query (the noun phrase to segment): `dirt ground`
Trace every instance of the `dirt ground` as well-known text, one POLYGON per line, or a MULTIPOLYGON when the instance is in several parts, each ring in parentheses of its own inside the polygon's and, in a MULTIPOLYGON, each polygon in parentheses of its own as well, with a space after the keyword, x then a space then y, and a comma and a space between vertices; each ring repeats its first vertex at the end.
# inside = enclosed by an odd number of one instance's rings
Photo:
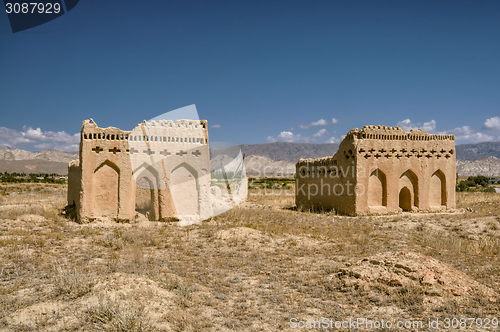
POLYGON ((250 191, 247 202, 224 214, 188 227, 181 227, 176 223, 143 222, 137 223, 116 223, 104 220, 83 225, 64 218, 60 213, 65 204, 66 187, 62 185, 25 184, 0 186, 0 331, 279 331, 321 322, 330 324, 306 330, 355 330, 351 327, 334 324, 363 318, 372 322, 385 322, 385 327, 363 325, 359 330, 394 331, 428 331, 445 330, 446 319, 477 318, 466 321, 467 331, 491 331, 500 317, 500 193, 457 193, 457 210, 439 214, 409 213, 387 216, 346 217, 327 212, 319 213, 295 211, 293 196, 258 190, 250 191), (438 329, 429 328, 429 320, 437 320, 440 324, 438 329), (400 321, 410 325, 405 328, 395 328, 400 321))

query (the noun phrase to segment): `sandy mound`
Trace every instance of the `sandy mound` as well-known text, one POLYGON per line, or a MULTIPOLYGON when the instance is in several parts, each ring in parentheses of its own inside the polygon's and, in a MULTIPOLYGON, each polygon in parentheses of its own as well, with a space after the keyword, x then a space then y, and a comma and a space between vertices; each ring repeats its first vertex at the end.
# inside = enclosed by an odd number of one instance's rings
POLYGON ((19 217, 18 218, 18 219, 26 222, 37 223, 42 223, 46 221, 46 220, 43 216, 32 214, 25 214, 19 217))
POLYGON ((392 286, 426 287, 426 295, 437 296, 442 296, 447 292, 456 296, 471 295, 477 291, 489 297, 490 301, 495 301, 498 295, 491 289, 475 281, 463 273, 455 269, 449 265, 431 257, 412 252, 387 252, 364 258, 348 267, 340 269, 341 274, 354 279, 350 284, 359 285, 368 285, 375 281, 383 283, 392 286))
POLYGON ((260 231, 250 228, 246 227, 237 227, 224 230, 217 232, 217 238, 225 241, 230 240, 234 241, 253 247, 265 247, 270 250, 274 243, 273 239, 267 236, 260 231))
MULTIPOLYGON (((58 331, 64 329, 80 329, 84 323, 84 329, 96 324, 101 330, 129 330, 121 327, 144 323, 156 330, 167 330, 171 329, 169 320, 174 321, 179 309, 186 306, 186 299, 193 299, 201 303, 210 296, 205 288, 196 284, 187 284, 180 277, 167 273, 164 280, 159 282, 140 276, 124 273, 113 273, 98 281, 86 295, 73 299, 68 299, 63 296, 53 300, 38 303, 19 310, 6 318, 6 322, 10 325, 29 330, 37 326, 48 324, 52 325, 49 331, 58 331)), ((205 319, 204 315, 210 315, 213 309, 209 309, 200 314, 205 319)), ((34 291, 27 288, 24 293, 34 291)), ((134 330, 140 330, 134 325, 134 330)))

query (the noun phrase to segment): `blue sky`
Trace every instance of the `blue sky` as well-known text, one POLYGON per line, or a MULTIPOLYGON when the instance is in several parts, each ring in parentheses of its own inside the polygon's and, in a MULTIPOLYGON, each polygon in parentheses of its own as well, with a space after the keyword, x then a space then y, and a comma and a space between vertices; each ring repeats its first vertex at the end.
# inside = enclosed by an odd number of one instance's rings
POLYGON ((366 125, 399 125, 406 129, 423 128, 435 133, 454 133, 458 143, 500 141, 500 1, 243 1, 139 1, 119 0, 96 1, 82 0, 74 9, 57 19, 29 30, 12 34, 6 13, 0 13, 0 145, 36 150, 47 148, 74 150, 77 146, 81 122, 92 117, 100 127, 114 126, 130 131, 138 122, 195 103, 200 117, 209 120, 211 140, 247 144, 281 141, 312 142, 338 142, 348 130, 366 125))

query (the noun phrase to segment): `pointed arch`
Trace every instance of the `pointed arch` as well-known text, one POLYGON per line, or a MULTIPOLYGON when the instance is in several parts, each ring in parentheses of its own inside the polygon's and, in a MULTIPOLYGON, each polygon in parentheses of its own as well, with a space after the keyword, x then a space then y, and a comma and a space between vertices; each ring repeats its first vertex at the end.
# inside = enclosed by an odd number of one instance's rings
POLYGON ((175 208, 179 217, 199 214, 199 203, 198 172, 188 164, 184 162, 175 167, 171 172, 169 182, 175 208))
POLYGON ((154 187, 150 189, 158 189, 159 185, 159 174, 158 172, 153 166, 146 162, 144 162, 134 170, 133 169, 133 174, 136 181, 137 182, 141 178, 147 176, 154 187))
POLYGON ((106 160, 98 166, 94 171, 93 184, 94 213, 97 215, 114 217, 117 216, 119 207, 119 190, 120 170, 117 165, 109 160, 106 160))
POLYGON ((114 163, 108 159, 107 159, 98 166, 96 168, 94 171, 94 174, 98 172, 99 170, 105 166, 108 166, 115 170, 118 173, 120 173, 120 170, 118 166, 114 163))
POLYGON ((158 187, 159 182, 158 175, 158 171, 148 163, 144 162, 133 171, 133 175, 135 180, 135 211, 145 216, 150 220, 157 220, 159 212, 157 208, 158 204, 158 187))
POLYGON ((442 206, 447 204, 446 178, 443 172, 439 169, 432 174, 430 179, 429 194, 429 206, 442 206))
POLYGON ((370 175, 368 183, 368 206, 387 206, 387 188, 386 175, 379 169, 375 169, 370 175))
MULTIPOLYGON (((411 207, 415 206, 418 207, 419 205, 418 177, 416 175, 411 169, 407 169, 400 177, 399 181, 399 185, 400 199, 403 188, 407 188, 409 192, 409 199, 411 207)), ((405 200, 407 199, 408 192, 405 190, 403 195, 405 200)), ((401 206, 401 198, 400 200, 400 208, 401 206)), ((404 209, 406 208, 401 207, 404 209)))

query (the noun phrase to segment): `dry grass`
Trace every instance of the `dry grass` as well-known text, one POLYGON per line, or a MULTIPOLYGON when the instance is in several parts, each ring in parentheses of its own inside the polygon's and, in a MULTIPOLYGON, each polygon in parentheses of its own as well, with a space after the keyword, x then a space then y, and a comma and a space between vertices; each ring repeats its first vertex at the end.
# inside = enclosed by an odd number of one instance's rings
POLYGON ((19 186, 4 187, 0 209, 0 329, 15 330, 197 331, 243 331, 288 330, 290 318, 304 319, 367 317, 406 319, 476 315, 483 317, 498 316, 500 299, 492 303, 484 293, 469 297, 442 296, 429 298, 422 287, 393 287, 377 282, 368 288, 353 284, 341 271, 357 260, 381 252, 410 250, 426 254, 445 262, 495 291, 500 289, 500 214, 497 195, 484 193, 457 193, 459 208, 470 207, 475 211, 462 214, 407 214, 383 217, 342 217, 327 213, 313 213, 294 211, 294 197, 283 194, 267 196, 251 191, 247 202, 225 214, 183 229, 175 223, 123 224, 95 224, 80 225, 62 218, 58 213, 64 205, 65 187, 34 187, 30 189, 19 186))
POLYGON ((55 270, 55 276, 53 277, 55 292, 55 296, 61 296, 72 299, 80 297, 90 292, 95 284, 96 282, 95 278, 90 271, 85 271, 78 267, 73 267, 72 269, 66 270, 57 264, 54 268, 55 270))
POLYGON ((473 192, 456 192, 457 208, 470 208, 474 211, 476 215, 484 216, 493 215, 500 215, 500 195, 497 193, 473 192))
POLYGON ((105 299, 99 299, 98 305, 90 306, 87 310, 84 318, 87 323, 89 328, 101 331, 118 332, 133 332, 152 331, 149 321, 144 309, 144 305, 142 305, 133 300, 127 302, 123 300, 115 299, 108 297, 105 299))

